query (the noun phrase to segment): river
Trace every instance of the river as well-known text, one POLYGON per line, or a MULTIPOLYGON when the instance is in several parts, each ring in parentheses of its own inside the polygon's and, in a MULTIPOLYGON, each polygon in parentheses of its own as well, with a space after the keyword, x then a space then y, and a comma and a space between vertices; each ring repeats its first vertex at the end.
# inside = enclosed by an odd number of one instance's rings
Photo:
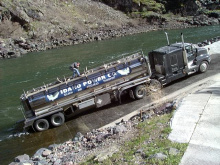
MULTIPOLYGON (((69 76, 73 73, 69 69, 69 65, 75 61, 79 61, 81 64, 80 69, 81 73, 85 67, 89 67, 96 66, 116 56, 142 49, 145 54, 154 49, 168 44, 164 32, 165 31, 151 31, 153 32, 144 33, 108 40, 84 44, 60 48, 43 52, 35 52, 27 54, 19 58, 7 60, 1 60, 0 63, 0 164, 6 164, 12 161, 15 156, 26 153, 32 155, 39 147, 46 147, 51 144, 56 143, 60 143, 72 137, 78 130, 73 128, 72 131, 67 134, 63 129, 50 130, 46 131, 47 136, 43 133, 32 133, 27 135, 23 135, 20 133, 14 133, 17 132, 15 122, 24 118, 20 110, 20 105, 19 98, 23 91, 31 89, 53 81, 58 77, 62 78, 64 76, 69 76), (38 138, 40 137, 46 137, 44 138, 38 138)), ((195 43, 218 36, 220 36, 220 25, 212 26, 175 30, 167 30, 171 44, 180 40, 180 33, 183 32, 185 42, 195 43)))

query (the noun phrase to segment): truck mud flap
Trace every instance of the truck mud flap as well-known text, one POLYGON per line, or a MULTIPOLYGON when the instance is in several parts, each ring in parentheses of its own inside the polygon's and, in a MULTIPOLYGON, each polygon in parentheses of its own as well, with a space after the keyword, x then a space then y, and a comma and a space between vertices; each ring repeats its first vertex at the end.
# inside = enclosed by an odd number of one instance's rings
POLYGON ((129 94, 130 98, 135 99, 135 97, 133 91, 134 90, 129 90, 129 94))
POLYGON ((107 94, 100 95, 95 98, 96 107, 98 108, 111 103, 110 93, 109 95, 109 93, 105 93, 107 94))

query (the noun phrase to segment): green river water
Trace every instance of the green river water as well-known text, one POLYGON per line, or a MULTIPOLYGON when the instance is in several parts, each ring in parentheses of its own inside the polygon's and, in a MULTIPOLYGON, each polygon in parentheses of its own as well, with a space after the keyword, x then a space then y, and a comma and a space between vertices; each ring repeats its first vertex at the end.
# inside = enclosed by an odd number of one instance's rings
MULTIPOLYGON (((73 73, 68 68, 71 63, 78 60, 81 64, 80 69, 81 72, 87 66, 102 64, 105 61, 122 54, 131 52, 142 49, 145 54, 154 49, 163 46, 167 44, 166 38, 164 32, 166 31, 154 31, 152 32, 144 33, 103 41, 60 48, 43 52, 36 52, 27 54, 20 58, 5 60, 0 61, 0 163, 10 161, 6 158, 2 158, 1 156, 7 154, 7 143, 10 143, 11 136, 14 131, 14 125, 16 121, 23 119, 23 116, 20 110, 20 96, 23 92, 23 90, 28 90, 43 85, 43 83, 48 83, 54 81, 58 77, 69 76, 73 73), (1 145, 2 142, 5 145, 1 145), (5 146, 2 149, 1 146, 5 146)), ((185 41, 186 42, 196 43, 208 39, 218 36, 220 36, 220 25, 212 26, 174 30, 167 30, 169 35, 170 43, 178 42, 181 41, 180 37, 180 33, 183 32, 185 41)))

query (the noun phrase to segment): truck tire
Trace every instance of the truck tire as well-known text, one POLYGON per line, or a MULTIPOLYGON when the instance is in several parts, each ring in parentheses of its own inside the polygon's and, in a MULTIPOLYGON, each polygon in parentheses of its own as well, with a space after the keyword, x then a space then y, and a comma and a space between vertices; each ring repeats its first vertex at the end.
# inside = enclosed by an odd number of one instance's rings
POLYGON ((64 114, 62 113, 58 113, 53 115, 52 115, 50 119, 51 124, 56 127, 62 125, 65 121, 64 114))
POLYGON ((148 90, 149 93, 156 92, 159 90, 161 90, 162 86, 160 82, 161 81, 155 80, 157 79, 152 79, 150 82, 149 86, 148 87, 149 92, 148 90))
POLYGON ((207 61, 202 61, 199 67, 199 72, 202 73, 206 72, 208 68, 209 65, 207 61))
POLYGON ((133 91, 134 97, 137 99, 142 99, 146 94, 145 86, 143 85, 139 85, 135 87, 133 91))
POLYGON ((45 119, 40 119, 36 121, 35 120, 34 127, 36 130, 37 131, 39 132, 44 131, 48 129, 49 129, 49 122, 45 119))

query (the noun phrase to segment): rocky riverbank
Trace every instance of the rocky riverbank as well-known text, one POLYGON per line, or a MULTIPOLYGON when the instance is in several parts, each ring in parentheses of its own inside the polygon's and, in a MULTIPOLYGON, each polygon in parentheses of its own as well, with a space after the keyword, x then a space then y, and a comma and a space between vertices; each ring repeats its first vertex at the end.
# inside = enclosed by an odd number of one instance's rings
POLYGON ((119 29, 111 28, 104 28, 86 33, 81 34, 77 33, 72 36, 69 38, 59 38, 53 37, 49 40, 36 40, 20 37, 17 39, 13 39, 11 38, 3 40, 0 41, 0 59, 8 59, 18 57, 25 54, 29 52, 38 51, 43 51, 51 49, 58 48, 64 46, 74 45, 91 42, 95 41, 99 41, 113 38, 117 37, 121 37, 126 35, 130 35, 140 33, 156 30, 167 29, 176 29, 194 27, 198 25, 192 25, 188 23, 170 22, 169 23, 161 25, 157 25, 157 24, 154 25, 144 24, 136 26, 125 26, 119 29))
MULTIPOLYGON (((86 33, 82 34, 76 34, 70 38, 56 38, 52 40, 46 41, 42 41, 26 39, 21 37, 18 39, 11 39, 1 40, 0 43, 0 59, 7 59, 19 57, 29 52, 38 51, 44 51, 46 50, 58 48, 63 46, 67 46, 81 44, 95 41, 99 41, 113 38, 117 37, 121 37, 126 35, 130 35, 140 33, 157 30, 169 29, 173 29, 188 28, 197 26, 198 25, 188 24, 190 23, 169 22, 169 23, 161 25, 153 25, 145 24, 140 26, 130 27, 126 26, 121 29, 109 29, 107 28, 96 31, 86 33)), ((203 46, 213 42, 217 39, 219 38, 213 39, 209 41, 207 40, 200 43, 198 45, 203 46)))
MULTIPOLYGON (((65 165, 77 164, 86 160, 91 156, 95 156, 94 159, 95 161, 102 162, 103 161, 114 153, 118 151, 121 145, 126 141, 130 139, 136 135, 138 130, 137 127, 138 124, 147 120, 151 120, 151 118, 165 114, 170 112, 176 107, 176 103, 170 102, 172 103, 166 103, 162 105, 154 107, 144 110, 138 115, 132 117, 127 121, 122 121, 114 126, 102 129, 96 129, 83 135, 81 133, 77 133, 75 137, 66 142, 62 144, 55 144, 51 145, 47 148, 42 148, 37 151, 32 157, 26 154, 18 156, 13 160, 15 161, 9 164, 11 165, 25 164, 44 165, 52 165, 67 164, 65 165)), ((165 123, 165 125, 169 125, 169 123, 165 123)))

